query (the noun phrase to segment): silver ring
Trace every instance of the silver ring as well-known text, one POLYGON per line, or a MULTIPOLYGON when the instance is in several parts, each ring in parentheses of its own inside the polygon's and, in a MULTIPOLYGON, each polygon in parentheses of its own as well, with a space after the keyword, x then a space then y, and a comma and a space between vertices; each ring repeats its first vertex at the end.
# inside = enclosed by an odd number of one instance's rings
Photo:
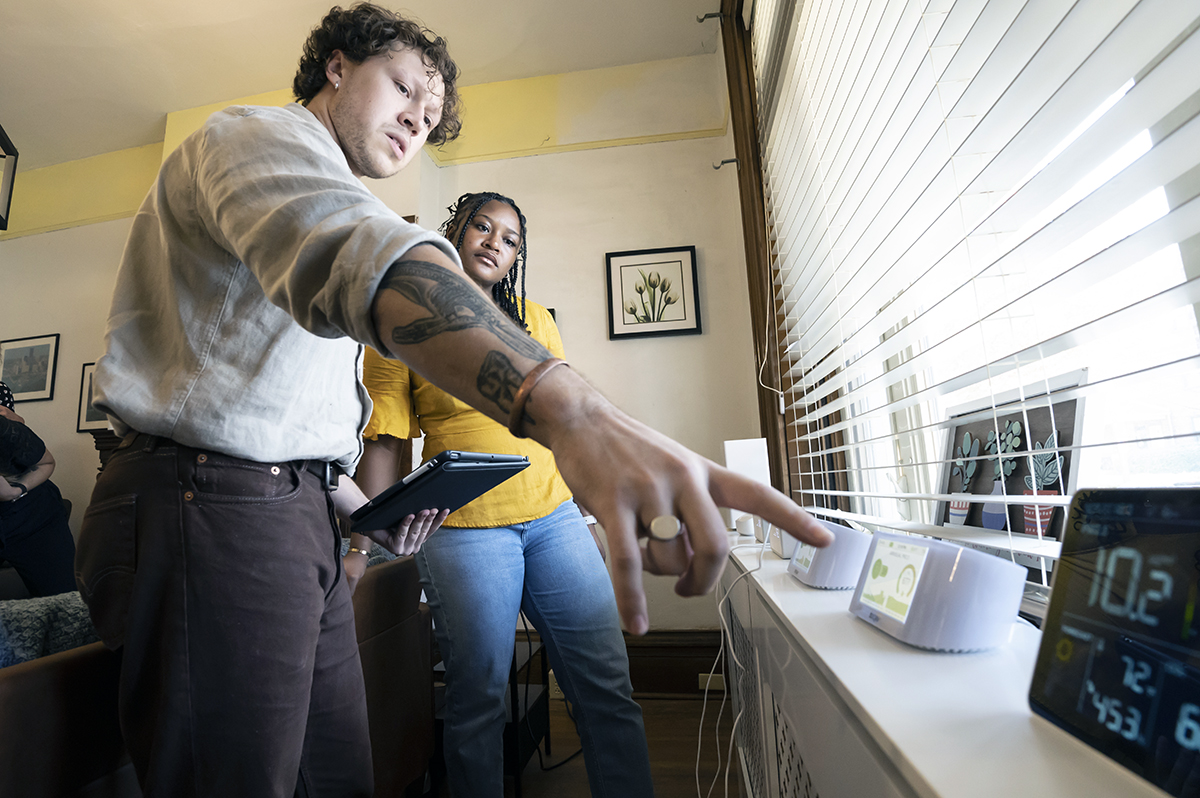
POLYGON ((662 515, 654 518, 649 525, 649 532, 651 537, 657 540, 667 541, 672 540, 679 535, 682 529, 682 524, 679 518, 673 515, 662 515))

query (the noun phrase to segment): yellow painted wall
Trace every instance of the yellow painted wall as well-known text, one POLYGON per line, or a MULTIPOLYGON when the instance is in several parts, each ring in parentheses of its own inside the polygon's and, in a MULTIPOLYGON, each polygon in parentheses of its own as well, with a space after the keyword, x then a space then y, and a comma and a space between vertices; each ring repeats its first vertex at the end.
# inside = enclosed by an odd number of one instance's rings
POLYGON ((729 115, 720 55, 703 55, 601 69, 463 87, 463 134, 452 143, 427 150, 438 167, 533 155, 696 138, 723 136, 729 115))
POLYGON ((235 99, 169 113, 167 117, 165 137, 162 147, 162 156, 163 160, 178 147, 186 137, 199 128, 214 113, 232 105, 284 106, 295 98, 289 88, 235 99))
MULTIPOLYGON (((716 54, 462 87, 464 132, 456 141, 442 147, 425 149, 438 167, 533 155, 725 135, 727 124, 727 106, 720 54, 716 54)), ((0 240, 132 216, 152 184, 162 160, 214 112, 233 104, 284 105, 293 98, 286 89, 168 113, 164 142, 16 174, 9 230, 0 236, 0 240)))
POLYGON ((1 240, 133 216, 153 182, 161 161, 162 143, 156 143, 19 173, 15 177, 9 229, 0 236, 1 240))

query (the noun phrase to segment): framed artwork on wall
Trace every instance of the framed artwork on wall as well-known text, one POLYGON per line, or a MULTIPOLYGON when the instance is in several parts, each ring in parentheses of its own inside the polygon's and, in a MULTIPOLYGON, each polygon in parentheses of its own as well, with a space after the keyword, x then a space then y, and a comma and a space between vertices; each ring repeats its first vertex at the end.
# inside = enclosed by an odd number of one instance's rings
POLYGON ((13 187, 18 157, 18 151, 4 131, 0 126, 0 230, 7 230, 9 225, 13 187))
POLYGON ((41 336, 0 341, 0 378, 13 392, 15 402, 53 400, 59 340, 59 333, 41 336))
POLYGON ((95 370, 96 363, 85 363, 82 367, 82 372, 77 419, 77 432, 83 433, 98 430, 108 429, 107 415, 93 407, 93 377, 95 370))
POLYGON ((610 339, 697 334, 702 333, 697 287, 696 251, 694 246, 606 253, 606 265, 610 339))

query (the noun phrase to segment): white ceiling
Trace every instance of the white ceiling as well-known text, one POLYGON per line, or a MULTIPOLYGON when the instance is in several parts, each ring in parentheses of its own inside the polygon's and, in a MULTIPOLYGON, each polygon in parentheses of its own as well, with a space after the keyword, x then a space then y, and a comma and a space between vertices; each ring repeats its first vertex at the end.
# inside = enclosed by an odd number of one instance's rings
MULTIPOLYGON (((21 171, 163 140, 166 113, 290 86, 304 38, 335 0, 0 0, 0 123, 19 151, 21 171)), ((696 17, 719 9, 719 0, 412 0, 382 2, 390 7, 407 11, 447 39, 467 85, 716 52, 719 33, 716 19, 697 24, 696 17)))

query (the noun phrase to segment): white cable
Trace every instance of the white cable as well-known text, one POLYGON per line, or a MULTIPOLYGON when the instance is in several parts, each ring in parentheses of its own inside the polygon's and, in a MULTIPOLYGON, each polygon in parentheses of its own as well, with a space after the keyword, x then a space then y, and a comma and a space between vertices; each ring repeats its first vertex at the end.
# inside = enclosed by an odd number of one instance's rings
MULTIPOLYGON (((709 678, 706 682, 699 728, 695 772, 696 785, 698 798, 701 798, 701 788, 699 771, 702 746, 704 718, 706 711, 709 687, 717 665, 721 660, 724 654, 723 640, 709 674, 709 678)), ((721 755, 719 739, 719 725, 728 694, 728 686, 725 687, 720 708, 714 727, 714 736, 717 754, 717 767, 708 794, 710 796, 720 772, 721 755)))
MULTIPOLYGON (((730 553, 743 548, 758 547, 758 561, 754 568, 746 571, 731 582, 728 589, 717 600, 717 610, 721 628, 721 639, 720 650, 709 675, 710 683, 716 667, 726 649, 726 641, 729 640, 729 654, 738 670, 745 671, 744 667, 737 658, 737 653, 733 649, 732 640, 722 608, 722 604, 726 603, 738 582, 761 569, 763 564, 763 556, 770 539, 764 539, 761 543, 741 544, 731 547, 730 553)), ((726 668, 726 683, 720 711, 717 717, 717 724, 714 728, 714 736, 717 748, 717 767, 707 795, 702 795, 699 771, 702 746, 704 717, 706 712, 709 685, 706 683, 699 728, 695 772, 697 798, 710 798, 721 771, 720 762, 719 723, 725 702, 732 688, 732 683, 729 678, 731 669, 726 668)), ((738 723, 744 707, 735 719, 731 732, 729 745, 730 757, 738 723)), ((728 773, 732 759, 726 759, 725 792, 728 797, 728 773)), ((736 671, 732 677, 737 678, 736 671)))
MULTIPOLYGON (((781 415, 784 411, 785 395, 783 390, 767 385, 763 382, 763 373, 767 360, 767 356, 764 352, 757 378, 760 386, 777 394, 780 399, 780 409, 781 415)), ((781 366, 783 356, 801 342, 797 340, 788 345, 780 355, 781 366)))
POLYGON ((729 747, 726 765, 724 783, 724 798, 729 798, 729 787, 728 782, 732 759, 732 754, 736 730, 741 719, 744 707, 735 719, 731 732, 729 743, 729 747))

